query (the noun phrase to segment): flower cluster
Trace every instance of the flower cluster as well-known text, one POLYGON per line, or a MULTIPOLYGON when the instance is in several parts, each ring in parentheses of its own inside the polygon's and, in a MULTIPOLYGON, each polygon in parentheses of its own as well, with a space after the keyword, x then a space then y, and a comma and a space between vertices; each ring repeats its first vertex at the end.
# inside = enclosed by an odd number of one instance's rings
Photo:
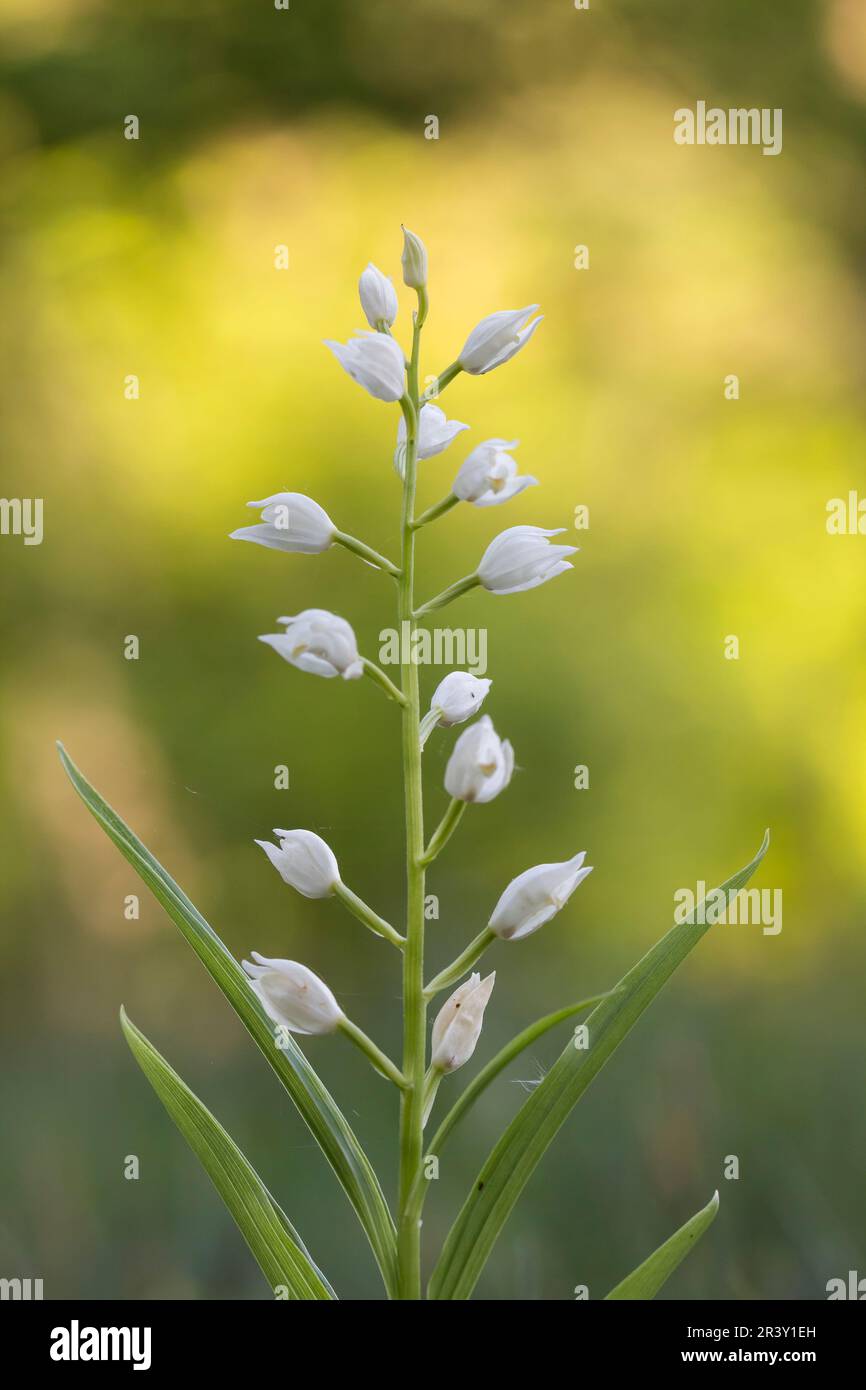
MULTIPOLYGON (((328 346, 345 371, 375 399, 401 406, 393 461, 407 497, 401 566, 339 528, 319 504, 300 492, 279 492, 249 505, 260 510, 261 521, 233 532, 232 537, 284 552, 315 555, 339 544, 396 580, 412 624, 475 585, 502 596, 533 589, 571 568, 576 547, 550 542, 561 530, 519 524, 503 530, 488 544, 475 571, 417 609, 405 582, 416 531, 462 501, 481 508, 505 504, 538 481, 519 472, 513 453, 519 441, 495 437, 475 445, 458 469, 449 495, 420 516, 412 516, 418 464, 445 453, 469 425, 450 418, 433 398, 460 372, 479 377, 505 364, 526 346, 542 321, 535 305, 490 314, 474 327, 454 362, 437 378, 437 390, 420 393, 417 382, 417 338, 427 312, 427 252, 419 238, 404 228, 403 280, 418 296, 410 358, 391 333, 400 309, 394 283, 371 262, 358 281, 360 300, 370 331, 328 346)), ((418 707, 417 683, 404 670, 401 688, 359 651, 356 635, 344 617, 319 609, 277 619, 283 630, 259 638, 290 664, 310 674, 353 680, 367 674, 400 706, 409 737, 404 746, 407 786, 416 784, 411 771, 433 730, 469 723, 456 739, 443 776, 451 804, 427 845, 412 843, 413 828, 406 826, 409 874, 420 875, 442 849, 467 805, 488 803, 508 787, 515 767, 512 745, 499 736, 488 713, 477 717, 493 682, 457 670, 438 683, 423 718, 418 707)), ((423 1126, 441 1077, 466 1064, 476 1048, 496 974, 467 973, 491 940, 517 941, 532 934, 559 912, 590 871, 581 852, 563 862, 533 866, 513 879, 501 894, 479 939, 425 989, 422 1004, 440 990, 457 983, 433 1022, 429 1066, 415 1112, 423 1126)), ((408 1092, 418 1091, 421 1061, 409 1050, 401 1072, 346 1016, 327 986, 302 963, 253 954, 243 967, 269 1018, 278 1026, 303 1035, 342 1031, 365 1050, 376 1067, 408 1092)), ((286 884, 310 899, 337 897, 370 929, 405 952, 421 928, 409 914, 404 937, 344 884, 334 852, 317 834, 305 829, 277 830, 273 840, 257 841, 286 884)))

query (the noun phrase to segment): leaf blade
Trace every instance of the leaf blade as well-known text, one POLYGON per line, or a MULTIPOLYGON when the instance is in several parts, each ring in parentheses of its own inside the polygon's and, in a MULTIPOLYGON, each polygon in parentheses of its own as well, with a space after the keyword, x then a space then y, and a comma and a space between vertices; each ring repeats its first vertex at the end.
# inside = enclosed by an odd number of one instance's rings
POLYGON ((714 1220, 719 1208, 719 1195, 717 1190, 710 1202, 693 1216, 639 1266, 606 1295, 606 1300, 651 1300, 689 1253, 714 1220))
MULTIPOLYGON (((683 924, 673 926, 622 979, 610 998, 602 1002, 586 1020, 593 1045, 580 1053, 569 1044, 549 1072, 515 1116, 488 1157, 445 1242, 429 1284, 430 1299, 468 1299, 497 1237, 534 1169, 575 1104, 649 1004, 712 924, 698 921, 701 904, 683 924)), ((766 853, 770 838, 768 831, 755 858, 720 886, 728 902, 749 880, 766 853)))
POLYGON ((210 1177, 273 1290, 284 1285, 292 1298, 303 1301, 330 1301, 337 1296, 312 1259, 291 1223, 228 1133, 121 1008, 121 1028, 135 1058, 165 1108, 210 1177))
POLYGON ((510 1040, 485 1066, 472 1080, 459 1096, 440 1124, 433 1138, 427 1147, 427 1153, 438 1155, 445 1141, 456 1125, 489 1085, 518 1055, 552 1028, 586 1008, 591 1007, 607 997, 607 993, 601 993, 564 1007, 535 1021, 510 1040))
POLYGON ((287 1036, 276 1046, 272 1025, 240 967, 211 926, 141 841, 84 777, 60 743, 60 758, 73 787, 99 824, 157 898, 241 1020, 282 1083, 327 1158, 359 1218, 370 1243, 390 1295, 396 1291, 396 1240, 394 1223, 374 1171, 349 1124, 299 1047, 287 1036))

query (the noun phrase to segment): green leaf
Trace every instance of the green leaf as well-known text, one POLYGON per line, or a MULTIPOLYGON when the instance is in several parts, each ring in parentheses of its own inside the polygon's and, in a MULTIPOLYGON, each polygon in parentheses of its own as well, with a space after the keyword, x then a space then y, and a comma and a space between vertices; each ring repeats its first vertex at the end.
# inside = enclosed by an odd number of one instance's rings
POLYGON ((606 1296, 607 1300, 647 1300, 652 1299, 712 1223, 719 1209, 719 1195, 717 1190, 711 1201, 680 1228, 661 1246, 606 1296))
POLYGON ((223 942, 161 865, 84 777, 59 744, 62 763, 79 795, 104 830, 157 898, 240 1018, 285 1087, 336 1174, 362 1224, 378 1262, 388 1293, 396 1293, 396 1241, 394 1224, 375 1174, 348 1122, 292 1037, 282 1036, 277 1047, 273 1027, 242 970, 223 942))
POLYGON ((566 1019, 608 997, 606 992, 566 1006, 536 1021, 517 1035, 498 1052, 473 1079, 461 1094, 438 1128, 432 1140, 426 1148, 426 1153, 438 1155, 451 1131, 484 1091, 509 1063, 545 1033, 566 1019))
POLYGON ((231 1137, 141 1032, 121 1008, 121 1024, 131 1050, 172 1119, 202 1163, 234 1219, 273 1291, 284 1286, 293 1300, 332 1300, 337 1297, 311 1258, 296 1231, 231 1137))
MULTIPOLYGON (((468 1299, 500 1232, 533 1171, 577 1101, 679 965, 711 926, 711 921, 702 921, 701 903, 684 923, 675 925, 623 978, 612 997, 602 1002, 587 1019, 590 1047, 580 1051, 570 1042, 540 1085, 535 1089, 500 1138, 483 1167, 448 1236, 430 1281, 429 1297, 441 1300, 468 1299)), ((754 860, 720 886, 728 903, 752 876, 770 844, 768 831, 754 860)))

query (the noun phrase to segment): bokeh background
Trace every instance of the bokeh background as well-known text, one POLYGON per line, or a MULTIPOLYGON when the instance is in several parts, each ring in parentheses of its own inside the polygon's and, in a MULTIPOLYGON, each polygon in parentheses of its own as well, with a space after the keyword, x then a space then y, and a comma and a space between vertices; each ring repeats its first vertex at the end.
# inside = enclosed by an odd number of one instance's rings
MULTIPOLYGON (((305 678, 254 640, 280 615, 319 605, 348 616, 370 655, 393 618, 391 586, 343 552, 295 558, 227 542, 249 499, 283 488, 311 492, 341 524, 388 553, 397 550, 398 488, 391 464, 397 412, 358 391, 321 345, 361 326, 356 279, 370 258, 398 281, 401 220, 429 244, 432 304, 423 370, 442 368, 485 312, 540 301, 547 319, 528 352, 486 379, 458 379, 442 402, 473 431, 422 470, 424 505, 446 492, 470 438, 520 437, 520 464, 543 483, 500 511, 460 508, 422 537, 421 595, 467 572, 503 525, 570 525, 577 504, 591 509, 574 573, 537 592, 500 600, 473 593, 447 619, 488 629, 493 718, 516 746, 520 770, 506 796, 470 814, 430 879, 442 913, 430 931, 430 964, 449 961, 519 869, 587 847, 595 871, 560 919, 530 942, 490 953, 500 973, 477 1061, 537 1015, 614 981, 671 923, 674 889, 723 878, 750 858, 769 824, 774 841, 756 884, 784 890, 784 931, 720 927, 705 940, 580 1104, 505 1229, 477 1292, 486 1298, 568 1299, 581 1282, 598 1298, 721 1186, 721 1217, 663 1295, 694 1299, 823 1298, 826 1280, 866 1266, 864 994, 866 879, 866 539, 826 533, 826 501, 864 486, 864 289, 866 22, 859 0, 789 0, 783 5, 627 0, 577 13, 567 0, 315 0, 271 4, 2 0, 2 494, 45 498, 44 544, 0 538, 2 573, 2 1031, 0 1273, 44 1278, 46 1297, 259 1298, 270 1295, 230 1219, 129 1055, 116 1021, 120 1002, 235 1136, 280 1199, 343 1297, 379 1296, 376 1272, 350 1208, 282 1091, 177 932, 143 890, 140 921, 124 920, 123 899, 140 885, 65 784, 53 747, 57 737, 169 868, 240 957, 252 948, 309 962, 383 1046, 399 1049, 397 960, 333 904, 304 901, 282 885, 252 841, 274 825, 314 827, 332 843, 348 881, 387 917, 401 917, 398 720, 374 687, 305 678), (784 153, 674 146, 672 111, 695 102, 784 108, 784 153), (290 790, 273 789, 274 764, 290 766, 290 790), (727 1154, 740 1157, 739 1181, 722 1180, 727 1154), (125 115, 139 115, 140 140, 123 139, 125 115), (575 245, 590 246, 590 270, 574 270, 575 245), (123 1179, 127 1154, 139 1155, 141 1180, 123 1179), (590 789, 573 789, 575 765, 589 765, 590 789), (140 660, 123 659, 126 635, 140 637, 140 660), (739 402, 722 393, 729 372, 741 378, 739 402), (739 636, 740 660, 724 660, 726 635, 739 636), (130 373, 141 378, 140 400, 123 398, 130 373), (423 138, 428 114, 440 118, 440 140, 423 138), (273 268, 278 243, 289 246, 289 270, 273 268)), ((551 1035, 494 1085, 448 1150, 425 1216, 426 1245, 434 1251, 497 1134, 564 1041, 551 1035)), ((317 1039, 305 1045, 393 1191, 396 1105, 351 1048, 317 1039)), ((443 809, 448 735, 428 745, 428 817, 443 809)))

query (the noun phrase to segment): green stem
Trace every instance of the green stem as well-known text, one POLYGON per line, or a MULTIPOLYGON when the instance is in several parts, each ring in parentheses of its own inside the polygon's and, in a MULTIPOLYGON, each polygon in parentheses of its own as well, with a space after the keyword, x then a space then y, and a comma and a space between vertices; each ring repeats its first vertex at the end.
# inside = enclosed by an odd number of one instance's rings
POLYGON ((456 360, 443 370, 436 379, 424 393, 420 400, 422 406, 432 400, 436 399, 463 369, 456 360))
POLYGON ((456 582, 416 610, 414 616, 418 618, 437 609, 445 606, 464 593, 480 584, 479 576, 473 573, 456 582))
POLYGON ((344 1016, 338 1026, 339 1030, 357 1046, 367 1057, 378 1072, 393 1083, 405 1093, 408 1084, 405 1076, 376 1044, 355 1024, 351 1020, 344 1016))
POLYGON ((496 934, 486 927, 446 969, 439 973, 425 988, 424 993, 428 1000, 444 989, 460 980, 478 960, 487 948, 496 938, 496 934))
POLYGON ((364 670, 364 674, 371 678, 389 697, 401 705, 405 704, 405 699, 402 692, 390 679, 380 667, 368 659, 362 657, 361 659, 364 670))
POLYGON ((353 915, 369 929, 402 950, 405 944, 404 938, 387 922, 377 914, 357 895, 342 882, 338 881, 334 888, 334 893, 344 904, 353 915))
POLYGON ((421 514, 413 523, 413 528, 417 530, 442 516, 461 500, 453 493, 451 493, 421 514))
MULTIPOLYGON (((405 702, 402 708, 402 748, 406 834, 406 939, 403 974, 403 1008, 404 1022, 403 1071, 409 1086, 401 1097, 397 1239, 398 1245, 398 1297, 403 1300, 421 1299, 421 1222, 417 1196, 423 1164, 424 1085, 426 1061, 426 1001, 424 993, 424 912, 425 872, 422 860, 424 840, 421 753, 418 735, 420 712, 418 667, 412 660, 401 662, 401 687, 405 702)), ((401 402, 407 429, 401 524, 401 574, 398 587, 398 617, 413 636, 415 537, 413 526, 416 487, 419 408, 418 369, 421 324, 427 312, 426 293, 419 292, 419 309, 414 322, 412 351, 408 374, 408 394, 401 402)), ((403 644, 411 652, 413 643, 403 644)))
POLYGON ((341 545, 348 550, 362 558, 367 563, 387 573, 396 578, 400 577, 400 570, 390 561, 358 539, 346 533, 335 531, 334 536, 334 542, 341 545))
POLYGON ((438 826, 434 832, 423 854, 422 862, 425 866, 430 864, 439 854, 457 827, 466 808, 466 803, 453 797, 438 826))

